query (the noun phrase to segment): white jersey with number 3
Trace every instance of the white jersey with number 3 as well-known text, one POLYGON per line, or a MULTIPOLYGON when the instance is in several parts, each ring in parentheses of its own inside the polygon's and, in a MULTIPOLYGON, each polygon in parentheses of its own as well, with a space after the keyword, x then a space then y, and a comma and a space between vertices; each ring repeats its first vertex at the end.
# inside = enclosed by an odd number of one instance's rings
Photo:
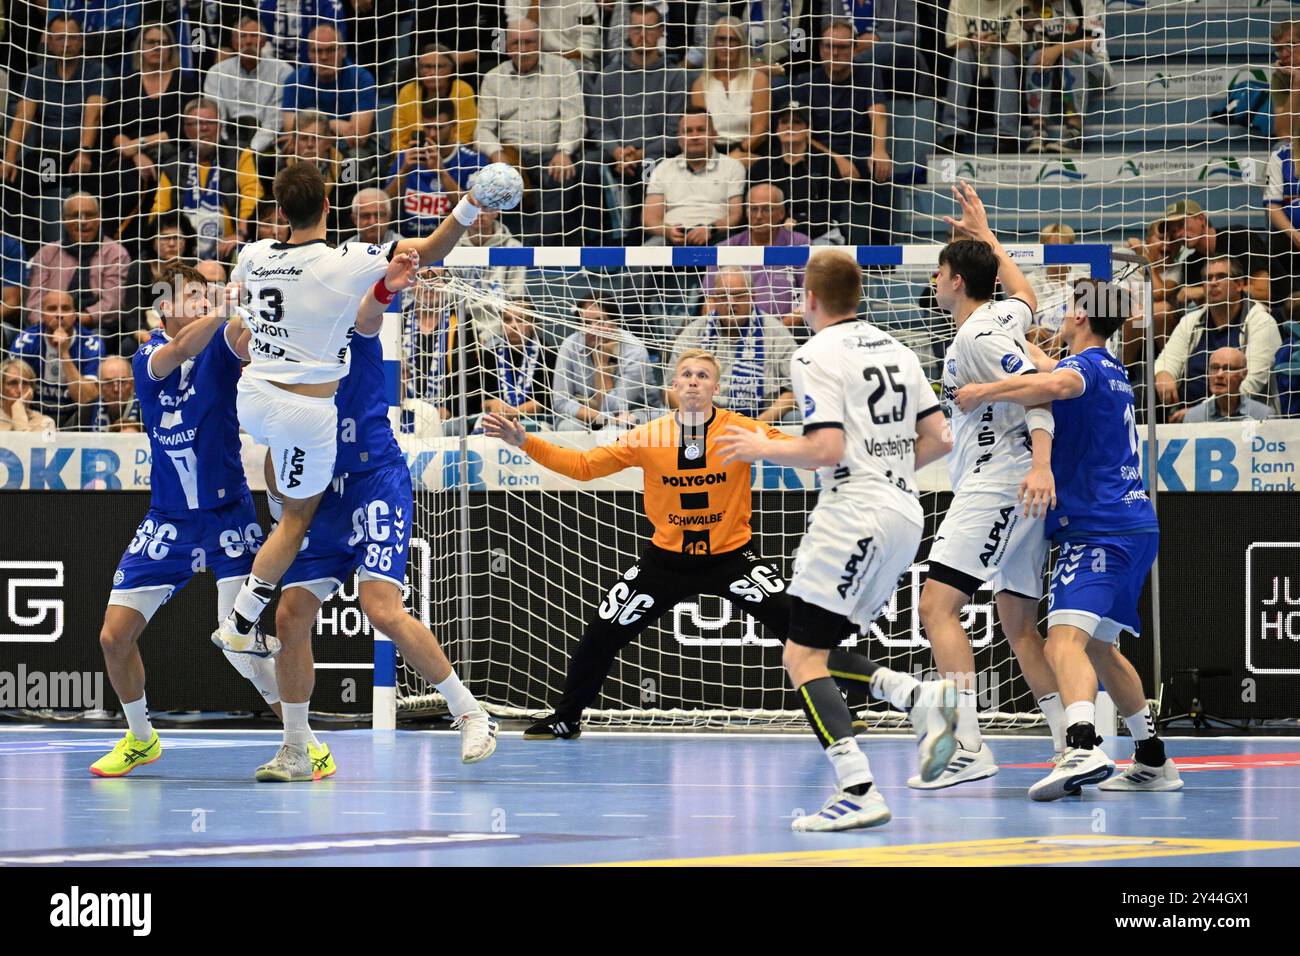
POLYGON ((858 487, 882 495, 881 506, 898 511, 920 524, 924 515, 916 495, 915 462, 918 420, 942 410, 914 352, 867 321, 849 320, 824 328, 796 351, 791 366, 793 387, 803 414, 804 434, 826 427, 843 427, 845 443, 843 457, 837 464, 817 470, 823 488, 858 487))
POLYGON ((267 239, 245 246, 231 275, 232 281, 244 283, 245 319, 252 334, 250 348, 251 363, 244 374, 279 383, 319 383, 339 380, 349 372, 350 358, 349 344, 354 332, 358 307, 367 290, 385 275, 396 244, 372 245, 351 242, 335 248, 318 239, 300 244, 284 243, 267 239))
POLYGON ((954 447, 948 459, 950 479, 954 492, 1016 489, 1028 470, 1033 458, 1023 405, 1005 402, 984 404, 965 414, 954 402, 955 392, 965 384, 990 383, 1036 371, 1028 355, 1024 331, 1032 321, 1033 313, 1026 302, 1016 297, 1002 301, 987 302, 975 309, 958 330, 946 353, 943 377, 944 403, 950 413, 954 447))

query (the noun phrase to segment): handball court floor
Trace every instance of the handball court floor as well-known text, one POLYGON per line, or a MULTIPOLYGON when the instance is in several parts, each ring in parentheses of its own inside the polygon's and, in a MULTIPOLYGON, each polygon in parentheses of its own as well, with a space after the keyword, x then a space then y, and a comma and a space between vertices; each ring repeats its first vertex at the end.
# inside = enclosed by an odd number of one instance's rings
MULTIPOLYGON (((1025 789, 1045 771, 1046 737, 990 738, 1002 771, 993 778, 937 793, 917 794, 904 785, 915 764, 911 738, 872 736, 861 739, 895 819, 883 828, 835 834, 795 834, 788 828, 792 815, 818 807, 830 793, 831 769, 811 739, 804 735, 587 733, 578 741, 528 742, 504 731, 494 758, 471 767, 460 764, 458 736, 450 732, 349 730, 323 734, 340 768, 333 778, 312 784, 256 784, 250 775, 279 745, 278 731, 163 730, 164 757, 120 780, 94 779, 86 767, 115 742, 120 731, 14 726, 0 729, 0 865, 239 865, 484 866, 649 863, 745 865, 1045 865, 1270 866, 1300 864, 1300 737, 1169 738, 1186 782, 1183 792, 1126 794, 1095 791, 1046 805, 1029 802, 1025 789)), ((1112 754, 1128 758, 1131 745, 1121 739, 1112 754)))

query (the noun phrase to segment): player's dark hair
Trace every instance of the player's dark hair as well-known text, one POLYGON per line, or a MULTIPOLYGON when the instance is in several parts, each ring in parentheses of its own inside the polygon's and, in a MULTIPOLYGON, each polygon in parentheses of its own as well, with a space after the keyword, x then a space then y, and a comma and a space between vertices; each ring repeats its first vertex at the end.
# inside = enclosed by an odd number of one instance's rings
POLYGON ((326 197, 326 184, 320 171, 313 163, 299 162, 281 169, 274 178, 272 193, 292 230, 305 230, 318 224, 323 216, 326 197))
POLYGON ((659 9, 650 3, 634 3, 630 8, 628 12, 628 19, 629 23, 632 16, 643 16, 648 17, 653 14, 657 21, 656 25, 663 24, 663 16, 659 9))
POLYGON ((593 305, 600 310, 609 321, 616 324, 620 324, 622 320, 622 315, 617 303, 611 299, 598 295, 581 300, 577 307, 579 311, 589 305, 593 305))
POLYGON ((992 298, 998 272, 998 260, 991 246, 982 241, 963 239, 948 243, 939 255, 938 265, 947 265, 952 273, 963 278, 966 296, 977 301, 986 301, 992 298))
POLYGON ((1083 309, 1087 315, 1092 333, 1104 339, 1109 339, 1123 324, 1130 315, 1130 296, 1126 290, 1109 282, 1088 278, 1076 279, 1073 286, 1072 299, 1074 307, 1083 309))

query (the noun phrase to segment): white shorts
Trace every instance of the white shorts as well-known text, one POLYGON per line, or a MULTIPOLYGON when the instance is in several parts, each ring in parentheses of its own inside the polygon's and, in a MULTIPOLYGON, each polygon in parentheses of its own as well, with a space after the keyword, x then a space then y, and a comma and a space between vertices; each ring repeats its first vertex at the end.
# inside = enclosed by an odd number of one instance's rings
POLYGON ((269 447, 279 492, 284 497, 295 499, 310 498, 325 490, 333 478, 337 438, 337 410, 333 397, 317 398, 288 391, 266 381, 244 374, 238 386, 237 411, 241 426, 258 443, 269 447))
POLYGON ((995 594, 1006 590, 1031 599, 1040 599, 1044 592, 1044 566, 1049 544, 1044 534, 1043 518, 1026 518, 1015 489, 1004 492, 973 492, 956 494, 937 532, 928 560, 934 577, 934 564, 942 565, 968 580, 964 585, 952 580, 944 582, 965 591, 974 582, 990 584, 995 594))
POLYGON ((922 535, 922 527, 895 511, 882 507, 878 497, 851 494, 842 488, 837 492, 823 491, 810 516, 808 528, 796 552, 788 594, 845 617, 863 632, 870 627, 890 600, 902 576, 914 561, 922 535))

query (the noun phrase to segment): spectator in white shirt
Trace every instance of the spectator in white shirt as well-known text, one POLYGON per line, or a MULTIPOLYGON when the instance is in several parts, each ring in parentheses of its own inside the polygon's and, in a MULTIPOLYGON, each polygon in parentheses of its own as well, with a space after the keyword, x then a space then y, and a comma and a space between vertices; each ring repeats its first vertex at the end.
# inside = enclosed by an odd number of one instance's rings
POLYGON ((687 109, 680 122, 678 136, 682 151, 680 156, 659 162, 647 186, 643 220, 647 245, 705 245, 727 238, 727 233, 741 223, 746 179, 745 167, 738 160, 717 154, 714 148, 715 136, 708 112, 704 108, 692 107, 687 109))
POLYGON ((266 39, 256 16, 248 15, 241 18, 232 32, 231 44, 235 54, 214 65, 208 73, 204 86, 204 95, 219 106, 227 137, 241 148, 250 147, 256 152, 262 152, 271 146, 281 127, 280 105, 283 98, 283 87, 294 71, 291 66, 262 49, 266 39))
POLYGON ((581 226, 581 208, 585 172, 581 154, 584 120, 581 79, 574 65, 557 54, 542 52, 538 25, 528 18, 511 21, 506 30, 506 51, 510 59, 487 73, 480 86, 477 143, 479 151, 495 162, 511 162, 523 173, 527 186, 521 218, 521 233, 526 243, 535 244, 544 236, 548 242, 574 244, 581 226))

